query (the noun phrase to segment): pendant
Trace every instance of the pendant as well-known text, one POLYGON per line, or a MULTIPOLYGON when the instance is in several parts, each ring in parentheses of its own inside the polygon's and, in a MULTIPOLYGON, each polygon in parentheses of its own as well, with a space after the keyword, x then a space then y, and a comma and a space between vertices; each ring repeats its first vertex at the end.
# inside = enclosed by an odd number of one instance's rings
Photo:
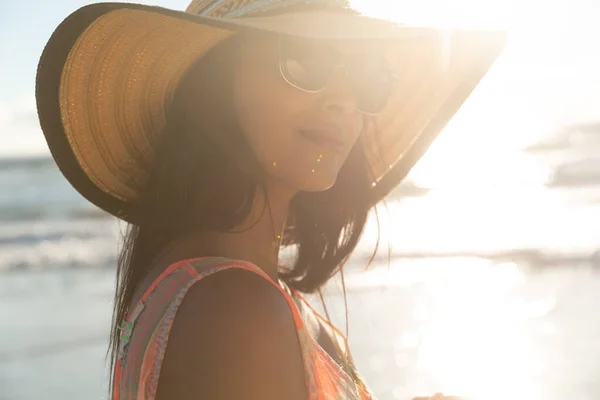
POLYGON ((278 235, 276 240, 272 242, 272 247, 275 248, 279 248, 281 245, 281 236, 278 235))

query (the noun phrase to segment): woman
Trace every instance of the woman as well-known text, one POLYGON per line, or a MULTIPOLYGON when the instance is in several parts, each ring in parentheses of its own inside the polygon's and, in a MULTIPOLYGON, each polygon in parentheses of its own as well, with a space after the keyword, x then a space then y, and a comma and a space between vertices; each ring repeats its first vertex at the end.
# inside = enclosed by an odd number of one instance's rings
POLYGON ((362 16, 342 0, 276 1, 195 0, 185 13, 134 4, 98 4, 81 8, 63 22, 47 44, 38 69, 37 94, 40 121, 52 153, 61 171, 79 192, 96 205, 131 224, 120 253, 110 353, 113 366, 112 399, 371 399, 371 394, 355 369, 344 337, 309 307, 300 294, 318 291, 343 266, 361 236, 369 211, 401 181, 488 69, 503 45, 502 33, 449 31, 403 26, 362 16), (281 265, 278 253, 282 245, 297 249, 294 263, 281 265))

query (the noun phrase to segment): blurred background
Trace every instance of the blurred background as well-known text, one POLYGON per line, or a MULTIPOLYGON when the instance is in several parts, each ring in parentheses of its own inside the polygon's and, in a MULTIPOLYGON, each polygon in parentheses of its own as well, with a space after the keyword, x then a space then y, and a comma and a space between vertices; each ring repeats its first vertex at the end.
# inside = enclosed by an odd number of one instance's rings
MULTIPOLYGON (((359 369, 380 400, 405 399, 438 391, 464 395, 480 400, 600 400, 600 66, 600 3, 590 0, 356 0, 357 6, 367 13, 412 22, 454 26, 507 27, 510 33, 507 49, 485 79, 408 178, 379 210, 382 249, 368 271, 363 271, 377 236, 374 216, 365 235, 347 269, 349 337, 359 369)), ((86 203, 67 183, 51 160, 37 121, 34 97, 34 79, 38 58, 53 29, 71 12, 89 2, 81 0, 0 0, 0 399, 106 399, 107 373, 105 361, 117 249, 122 225, 86 203)), ((344 309, 338 281, 329 285, 326 298, 335 323, 344 328, 344 309)), ((153 4, 184 10, 187 0, 155 0, 153 4)))

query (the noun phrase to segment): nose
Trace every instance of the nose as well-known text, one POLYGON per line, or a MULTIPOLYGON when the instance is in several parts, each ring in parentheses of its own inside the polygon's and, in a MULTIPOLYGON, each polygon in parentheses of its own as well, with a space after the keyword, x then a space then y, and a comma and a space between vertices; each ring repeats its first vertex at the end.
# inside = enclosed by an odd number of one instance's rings
POLYGON ((329 83, 323 92, 324 96, 323 101, 323 105, 326 110, 333 113, 350 114, 357 112, 357 101, 356 94, 351 85, 346 67, 342 66, 338 66, 335 70, 329 83))

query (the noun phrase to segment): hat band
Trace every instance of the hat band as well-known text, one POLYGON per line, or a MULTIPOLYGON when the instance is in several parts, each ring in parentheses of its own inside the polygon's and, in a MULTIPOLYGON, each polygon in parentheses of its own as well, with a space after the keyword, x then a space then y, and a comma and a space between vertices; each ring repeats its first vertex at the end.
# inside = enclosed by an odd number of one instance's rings
POLYGON ((340 9, 349 8, 348 0, 246 0, 232 1, 230 0, 194 0, 188 7, 186 11, 195 14, 208 17, 229 18, 238 18, 251 15, 252 14, 276 11, 295 6, 319 6, 325 8, 329 8, 334 7, 340 9))

